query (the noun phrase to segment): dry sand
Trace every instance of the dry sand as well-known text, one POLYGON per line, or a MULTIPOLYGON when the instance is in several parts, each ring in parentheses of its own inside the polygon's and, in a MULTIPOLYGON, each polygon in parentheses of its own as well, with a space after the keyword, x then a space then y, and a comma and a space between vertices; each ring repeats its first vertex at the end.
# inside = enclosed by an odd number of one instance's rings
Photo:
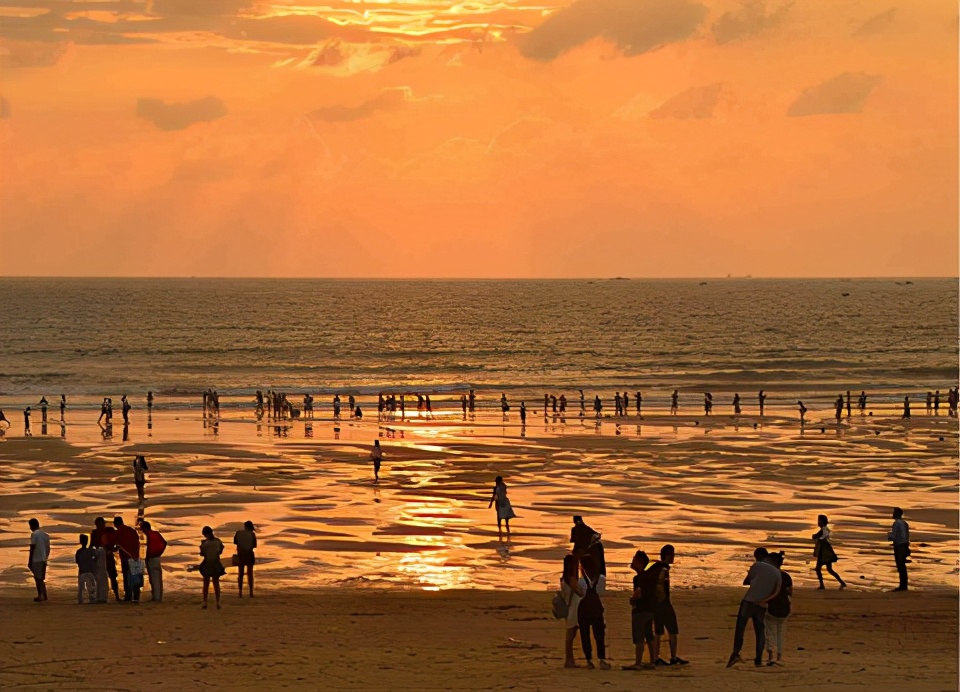
MULTIPOLYGON (((169 594, 164 604, 77 606, 71 592, 53 592, 49 604, 33 604, 29 590, 7 588, 0 593, 0 620, 5 624, 0 644, 0 689, 58 690, 331 689, 381 689, 426 690, 453 689, 634 690, 651 684, 662 690, 801 690, 857 687, 897 691, 957 690, 957 594, 949 589, 897 594, 798 590, 787 628, 784 665, 755 669, 751 662, 729 670, 724 667, 731 648, 735 613, 743 589, 723 588, 675 590, 674 598, 681 625, 680 654, 692 662, 687 667, 627 672, 618 669, 632 658, 627 592, 607 593, 608 656, 616 670, 565 670, 562 666, 562 625, 549 617, 550 592, 483 590, 433 592, 342 588, 294 592, 261 590, 256 600, 238 600, 232 588, 225 593, 223 611, 199 609, 199 577, 191 590, 169 594)), ((748 631, 744 650, 749 659, 754 637, 748 631)))

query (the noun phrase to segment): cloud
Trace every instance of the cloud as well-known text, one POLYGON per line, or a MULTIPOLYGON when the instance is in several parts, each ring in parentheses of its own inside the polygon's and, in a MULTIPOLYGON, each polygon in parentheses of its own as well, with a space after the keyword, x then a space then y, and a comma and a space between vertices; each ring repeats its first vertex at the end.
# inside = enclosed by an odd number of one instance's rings
POLYGON ((347 43, 335 38, 313 49, 306 58, 298 62, 289 60, 279 61, 277 66, 295 63, 297 67, 317 70, 333 76, 348 76, 363 72, 376 72, 388 65, 410 57, 418 56, 422 53, 422 48, 399 45, 369 44, 347 43))
POLYGON ((179 103, 168 103, 158 99, 141 98, 137 101, 136 115, 151 122, 160 129, 169 131, 185 129, 195 123, 212 121, 227 115, 226 105, 219 98, 208 96, 197 100, 179 103))
POLYGON ((707 10, 703 5, 685 0, 576 0, 573 4, 549 16, 546 21, 520 40, 520 51, 526 57, 539 60, 552 60, 568 50, 599 36, 614 43, 628 56, 640 55, 670 43, 686 39, 694 33, 706 16, 707 10))
POLYGON ((855 37, 863 37, 875 35, 881 33, 887 29, 893 22, 897 13, 896 7, 870 18, 854 31, 852 35, 855 37))
POLYGON ((739 10, 726 12, 716 21, 712 28, 712 32, 717 42, 722 44, 744 38, 750 38, 781 23, 785 18, 793 3, 784 4, 768 13, 765 4, 759 0, 754 0, 743 5, 739 10))
POLYGON ((308 114, 310 118, 325 122, 351 122, 370 117, 379 112, 396 110, 408 101, 414 100, 411 89, 407 87, 399 87, 384 90, 374 97, 356 106, 345 106, 339 105, 323 107, 315 110, 308 114))
POLYGON ((150 11, 155 14, 166 15, 207 16, 218 16, 233 15, 240 11, 253 8, 253 0, 153 0, 150 4, 150 11))
POLYGON ((677 94, 649 113, 650 117, 656 119, 674 118, 679 119, 703 119, 712 118, 723 88, 722 82, 691 88, 677 94))
POLYGON ((882 82, 882 76, 847 72, 830 79, 814 87, 806 89, 788 109, 787 116, 794 117, 827 114, 858 113, 862 112, 868 95, 882 82))
POLYGON ((11 117, 12 113, 11 107, 9 102, 5 97, 0 96, 0 119, 7 119, 11 117))
POLYGON ((0 69, 47 67, 55 66, 66 53, 68 48, 67 44, 40 43, 12 41, 3 41, 0 45, 0 69))

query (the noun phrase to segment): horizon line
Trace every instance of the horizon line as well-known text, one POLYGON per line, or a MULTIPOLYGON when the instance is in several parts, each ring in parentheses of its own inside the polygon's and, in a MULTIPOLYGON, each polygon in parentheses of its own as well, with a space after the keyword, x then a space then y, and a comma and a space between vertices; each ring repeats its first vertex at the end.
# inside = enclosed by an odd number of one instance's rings
POLYGON ((955 276, 935 275, 898 275, 826 276, 759 276, 755 275, 673 276, 650 277, 638 276, 587 276, 553 277, 548 276, 512 277, 426 276, 422 277, 404 276, 256 276, 222 275, 13 275, 0 275, 0 280, 17 279, 76 279, 109 280, 278 280, 355 281, 642 281, 769 280, 838 280, 843 281, 866 280, 942 280, 951 279, 960 282, 960 274, 955 276))

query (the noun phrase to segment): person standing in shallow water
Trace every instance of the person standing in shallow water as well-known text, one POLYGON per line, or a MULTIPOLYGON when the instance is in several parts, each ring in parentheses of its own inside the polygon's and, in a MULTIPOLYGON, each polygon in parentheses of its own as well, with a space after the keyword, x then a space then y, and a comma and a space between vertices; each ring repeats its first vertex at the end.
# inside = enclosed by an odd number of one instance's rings
POLYGON ((145 499, 145 489, 146 479, 145 474, 148 470, 147 464, 143 455, 137 455, 133 461, 134 479, 137 490, 138 500, 142 503, 145 499))
POLYGON ((502 540, 502 532, 501 523, 505 524, 508 538, 510 535, 509 520, 516 517, 511 504, 507 496, 507 487, 503 480, 502 476, 497 476, 495 480, 495 484, 488 507, 489 508, 496 504, 498 532, 502 540))
POLYGON ((31 425, 31 409, 28 405, 24 411, 24 436, 32 436, 31 425))
POLYGON ((243 598, 243 585, 245 569, 247 574, 249 597, 253 598, 254 572, 255 556, 254 551, 257 546, 257 538, 255 533, 254 524, 250 521, 245 521, 243 529, 236 532, 234 539, 237 551, 238 579, 239 597, 243 598))
POLYGON ((740 396, 736 392, 733 401, 733 407, 735 416, 741 414, 740 396))
POLYGON ((375 481, 379 481, 379 472, 381 467, 382 459, 383 458, 379 440, 375 440, 373 448, 370 457, 373 464, 375 477, 375 481))
POLYGON ((798 406, 799 414, 801 425, 805 424, 805 415, 808 409, 804 406, 803 402, 798 400, 798 406))
POLYGON ((205 526, 202 530, 203 540, 200 545, 199 554, 204 557, 199 569, 203 579, 203 601, 202 608, 207 610, 207 605, 210 583, 213 582, 217 609, 220 609, 220 599, 221 595, 220 582, 220 577, 224 575, 226 571, 220 559, 224 549, 223 543, 215 536, 211 527, 205 526))
POLYGON ((525 402, 521 402, 519 413, 521 423, 522 427, 526 422, 526 411, 525 402))
POLYGON ((835 403, 835 418, 837 423, 839 424, 841 420, 842 416, 843 406, 843 395, 839 395, 835 403))
POLYGON ((671 402, 670 415, 677 415, 678 411, 678 390, 674 390, 671 396, 671 402))
POLYGON ((818 523, 819 531, 811 536, 815 543, 814 552, 816 559, 816 572, 819 583, 819 590, 825 589, 822 572, 822 568, 826 566, 827 572, 839 582, 841 590, 846 588, 846 582, 833 570, 833 564, 839 559, 830 540, 832 532, 828 523, 827 515, 818 515, 818 523))
POLYGON ((760 390, 758 394, 759 408, 759 412, 760 416, 764 416, 764 410, 765 400, 767 396, 764 391, 765 390, 760 390))
POLYGON ((905 396, 903 404, 903 413, 902 418, 907 419, 911 417, 910 405, 909 396, 905 396))

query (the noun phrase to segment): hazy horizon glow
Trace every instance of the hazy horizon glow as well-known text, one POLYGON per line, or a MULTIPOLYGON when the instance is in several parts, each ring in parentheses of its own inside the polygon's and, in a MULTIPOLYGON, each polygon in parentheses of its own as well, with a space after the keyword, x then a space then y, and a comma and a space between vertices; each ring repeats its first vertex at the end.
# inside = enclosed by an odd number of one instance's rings
POLYGON ((0 0, 0 275, 443 278, 472 277, 907 277, 958 276, 957 9, 946 2, 922 1, 801 3, 673 0, 11 0, 0 0))

